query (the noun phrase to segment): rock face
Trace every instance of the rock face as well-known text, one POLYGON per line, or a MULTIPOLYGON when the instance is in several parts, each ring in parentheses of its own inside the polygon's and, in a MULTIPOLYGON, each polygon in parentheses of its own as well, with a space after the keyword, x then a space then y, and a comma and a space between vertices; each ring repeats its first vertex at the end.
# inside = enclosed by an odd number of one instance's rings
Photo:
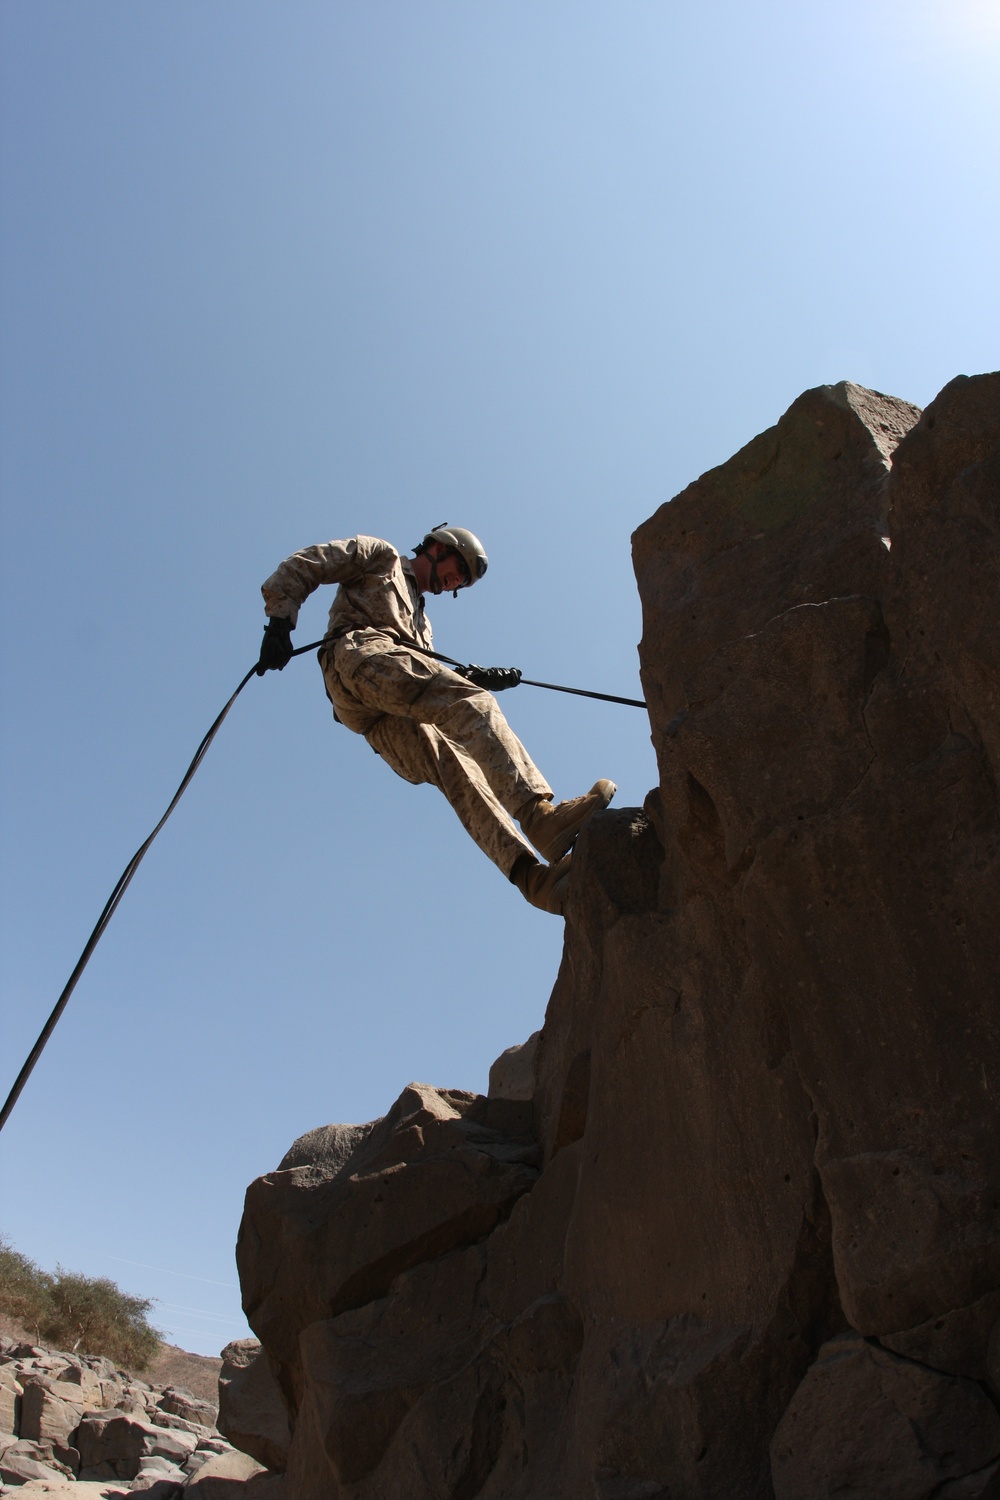
POLYGON ((251 1185, 238 1250, 245 1305, 292 1432, 285 1489, 299 1500, 788 1500, 974 1499, 1000 1495, 1000 923, 996 920, 1000 848, 1000 622, 1000 375, 954 380, 926 411, 848 384, 806 392, 771 430, 661 509, 633 538, 643 610, 642 673, 661 780, 642 808, 596 815, 577 843, 563 962, 538 1040, 494 1069, 490 1100, 413 1085, 373 1127, 326 1127, 297 1142, 280 1170, 251 1185))
POLYGON ((220 1432, 238 1449, 251 1456, 273 1472, 282 1473, 286 1468, 291 1436, 286 1405, 275 1379, 269 1361, 257 1340, 236 1340, 223 1350, 223 1364, 219 1379, 220 1408, 218 1422, 220 1432))

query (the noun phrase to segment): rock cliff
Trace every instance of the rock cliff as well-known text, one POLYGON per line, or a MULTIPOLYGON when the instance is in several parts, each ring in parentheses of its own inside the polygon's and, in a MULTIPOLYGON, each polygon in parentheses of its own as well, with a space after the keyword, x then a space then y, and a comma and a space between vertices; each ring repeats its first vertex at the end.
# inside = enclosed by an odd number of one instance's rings
POLYGON ((223 1429, 285 1477, 285 1500, 817 1500, 827 1497, 981 1500, 1000 1494, 1000 1033, 998 1019, 1000 845, 997 582, 1000 559, 1000 375, 955 379, 926 411, 847 383, 804 393, 774 427, 659 510, 633 538, 644 620, 640 660, 661 781, 643 806, 595 816, 577 845, 563 961, 540 1035, 496 1065, 490 1099, 413 1084, 376 1124, 317 1129, 250 1188, 237 1252, 247 1315, 264 1348, 223 1396, 223 1429))

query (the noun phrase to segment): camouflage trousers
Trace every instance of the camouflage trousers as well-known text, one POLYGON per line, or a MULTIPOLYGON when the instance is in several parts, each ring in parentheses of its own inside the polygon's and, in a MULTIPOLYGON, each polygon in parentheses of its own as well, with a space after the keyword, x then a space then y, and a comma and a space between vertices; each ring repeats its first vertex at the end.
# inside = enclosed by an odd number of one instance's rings
POLYGON ((362 735, 396 773, 413 784, 432 784, 440 789, 477 845, 508 877, 519 856, 535 852, 514 824, 522 809, 540 795, 550 797, 553 791, 511 729, 492 694, 477 688, 444 665, 411 652, 383 637, 366 636, 341 639, 321 656, 327 691, 340 722, 362 735))

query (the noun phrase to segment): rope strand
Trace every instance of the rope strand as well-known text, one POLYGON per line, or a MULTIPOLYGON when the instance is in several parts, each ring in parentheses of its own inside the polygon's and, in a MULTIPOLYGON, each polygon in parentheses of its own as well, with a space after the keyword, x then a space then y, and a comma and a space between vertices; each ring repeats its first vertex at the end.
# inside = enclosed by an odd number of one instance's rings
POLYGON ((256 664, 244 677, 203 738, 182 780, 162 817, 129 861, 119 878, 92 932, 69 979, 18 1076, 0 1112, 0 1130, 4 1126, 59 1019, 89 960, 150 846, 172 813, 205 756, 218 731, 235 701, 256 671, 256 664))
MULTIPOLYGON (((610 702, 647 709, 645 701, 543 682, 521 677, 520 684, 610 702)), ((466 665, 444 654, 405 639, 401 639, 388 631, 382 631, 407 649, 413 650, 464 671, 466 665)), ((293 650, 293 656, 319 649, 330 637, 293 650)))
MULTIPOLYGON (((256 662, 243 678, 203 738, 167 808, 153 829, 131 858, 119 878, 66 984, 25 1062, 0 1112, 0 1130, 2 1130, 43 1051, 93 953, 149 848, 173 812, 196 772, 234 703, 257 671, 256 662)), ((522 684, 640 707, 646 706, 642 701, 523 679, 522 684)), ((406 647, 461 669, 464 665, 456 660, 405 640, 406 647)), ((319 648, 324 642, 318 641, 295 649, 291 656, 299 656, 319 648)))

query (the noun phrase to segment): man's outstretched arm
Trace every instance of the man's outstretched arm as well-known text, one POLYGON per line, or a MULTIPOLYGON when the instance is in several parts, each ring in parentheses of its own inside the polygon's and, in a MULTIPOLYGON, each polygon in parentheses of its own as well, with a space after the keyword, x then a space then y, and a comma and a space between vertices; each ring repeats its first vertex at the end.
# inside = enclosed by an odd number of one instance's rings
POLYGON ((287 619, 294 630, 301 604, 320 584, 353 582, 368 574, 389 574, 398 560, 400 554, 388 543, 373 537, 360 536, 344 541, 333 541, 303 549, 289 556, 262 585, 266 613, 270 619, 287 619))

